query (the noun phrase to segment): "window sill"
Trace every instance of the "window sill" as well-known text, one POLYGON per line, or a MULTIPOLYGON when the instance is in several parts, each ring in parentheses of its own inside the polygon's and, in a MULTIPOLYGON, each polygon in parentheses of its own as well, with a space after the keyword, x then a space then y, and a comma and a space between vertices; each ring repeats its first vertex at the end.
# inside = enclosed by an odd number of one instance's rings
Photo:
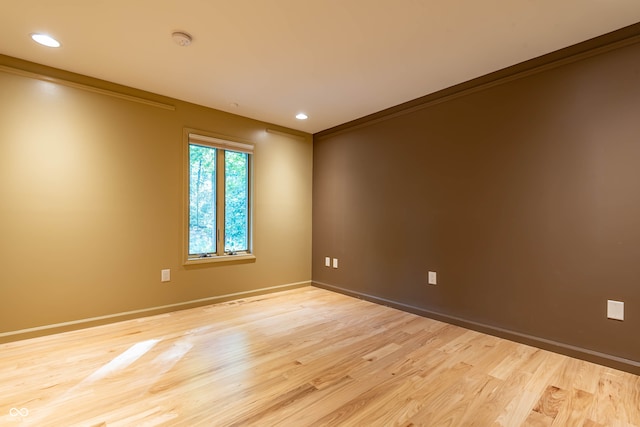
POLYGON ((186 261, 182 264, 186 266, 190 265, 194 265, 214 263, 228 263, 249 262, 253 262, 256 258, 254 254, 239 254, 235 255, 231 255, 215 256, 199 258, 191 258, 186 261))

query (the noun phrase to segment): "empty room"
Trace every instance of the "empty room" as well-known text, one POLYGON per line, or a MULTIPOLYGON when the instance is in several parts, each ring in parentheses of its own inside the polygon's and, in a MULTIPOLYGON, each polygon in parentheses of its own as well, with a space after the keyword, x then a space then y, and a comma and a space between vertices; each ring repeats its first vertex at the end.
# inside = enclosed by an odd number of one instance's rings
POLYGON ((0 42, 0 426, 529 426, 640 427, 640 5, 634 0, 450 2, 441 0, 337 1, 112 0, 108 2, 1 0, 0 42))

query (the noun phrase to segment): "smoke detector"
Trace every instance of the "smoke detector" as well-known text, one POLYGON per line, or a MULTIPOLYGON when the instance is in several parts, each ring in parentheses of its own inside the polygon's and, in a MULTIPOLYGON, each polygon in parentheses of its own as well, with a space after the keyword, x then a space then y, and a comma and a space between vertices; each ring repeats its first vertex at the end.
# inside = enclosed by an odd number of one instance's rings
POLYGON ((185 47, 190 45, 192 41, 192 37, 188 33, 180 31, 177 31, 172 33, 172 38, 176 44, 180 46, 185 47))

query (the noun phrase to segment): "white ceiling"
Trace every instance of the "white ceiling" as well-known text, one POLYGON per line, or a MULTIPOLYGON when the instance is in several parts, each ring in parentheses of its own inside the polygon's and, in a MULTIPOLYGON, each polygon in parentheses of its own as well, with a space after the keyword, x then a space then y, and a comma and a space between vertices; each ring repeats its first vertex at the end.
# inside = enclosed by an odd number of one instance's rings
POLYGON ((118 83, 307 132, 314 133, 588 39, 640 21, 640 0, 232 0, 0 0, 0 53, 118 83), (36 45, 28 36, 34 32, 47 32, 63 43, 57 50, 36 45), (183 30, 194 36, 192 46, 181 48, 171 40, 172 31, 183 30), (293 116, 302 110, 310 116, 307 121, 298 121, 293 116))

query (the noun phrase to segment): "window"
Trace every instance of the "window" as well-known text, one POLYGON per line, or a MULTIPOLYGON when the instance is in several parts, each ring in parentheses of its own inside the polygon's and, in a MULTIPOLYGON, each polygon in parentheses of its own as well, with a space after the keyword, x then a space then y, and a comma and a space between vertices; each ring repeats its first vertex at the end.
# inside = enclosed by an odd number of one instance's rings
POLYGON ((186 246, 187 262, 204 262, 244 258, 254 258, 251 254, 251 164, 253 152, 253 145, 188 132, 187 145, 188 175, 187 179, 188 191, 187 239, 186 246))

